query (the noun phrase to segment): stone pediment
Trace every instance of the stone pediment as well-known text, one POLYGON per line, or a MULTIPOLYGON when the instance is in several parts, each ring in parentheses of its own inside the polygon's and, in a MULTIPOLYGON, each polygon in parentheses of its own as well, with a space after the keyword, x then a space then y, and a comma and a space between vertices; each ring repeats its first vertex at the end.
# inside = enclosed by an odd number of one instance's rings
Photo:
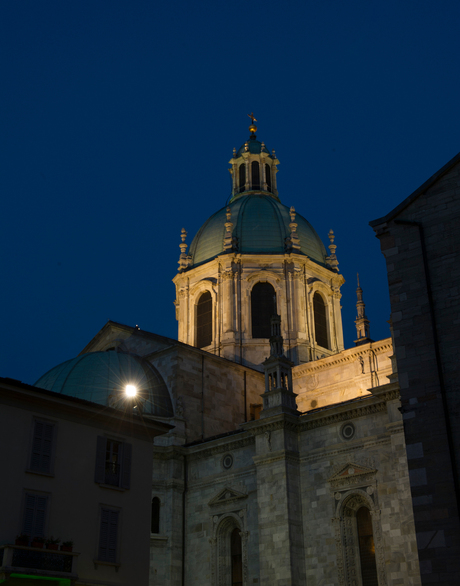
POLYGON ((328 479, 328 481, 333 487, 337 488, 341 486, 361 484, 362 483, 367 483, 373 479, 377 470, 366 466, 355 464, 357 463, 349 462, 342 466, 333 476, 328 479))
POLYGON ((217 495, 210 500, 208 504, 209 506, 224 505, 236 501, 247 498, 248 495, 235 490, 234 488, 226 487, 220 491, 217 495))

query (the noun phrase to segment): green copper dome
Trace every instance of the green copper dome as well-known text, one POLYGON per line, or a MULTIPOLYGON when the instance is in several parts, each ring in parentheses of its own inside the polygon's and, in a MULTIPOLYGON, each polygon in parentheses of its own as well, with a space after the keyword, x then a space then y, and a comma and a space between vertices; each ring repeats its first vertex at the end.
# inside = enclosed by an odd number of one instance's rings
POLYGON ((267 153, 270 158, 274 158, 265 144, 263 152, 262 149, 262 143, 256 139, 255 135, 251 135, 247 142, 242 145, 235 156, 239 157, 242 153, 246 152, 246 145, 247 143, 249 153, 254 154, 259 154, 262 152, 267 153))
POLYGON ((128 383, 137 387, 144 414, 162 417, 173 417, 173 409, 168 390, 162 377, 155 367, 140 357, 131 354, 119 352, 113 351, 87 353, 65 362, 53 368, 39 379, 34 386, 69 396, 78 398, 102 405, 123 408, 125 404, 124 388, 128 383))
MULTIPOLYGON (((237 252, 244 254, 284 254, 286 249, 286 240, 291 232, 289 225, 291 221, 288 207, 279 202, 278 198, 263 193, 251 192, 237 197, 229 204, 233 226, 232 236, 237 238, 237 252)), ((225 234, 226 212, 226 206, 211 216, 200 229, 192 242, 189 253, 192 257, 192 267, 205 262, 224 252, 223 243, 225 234)), ((295 220, 300 246, 300 253, 323 265, 326 263, 326 250, 320 238, 309 222, 296 212, 295 220)))

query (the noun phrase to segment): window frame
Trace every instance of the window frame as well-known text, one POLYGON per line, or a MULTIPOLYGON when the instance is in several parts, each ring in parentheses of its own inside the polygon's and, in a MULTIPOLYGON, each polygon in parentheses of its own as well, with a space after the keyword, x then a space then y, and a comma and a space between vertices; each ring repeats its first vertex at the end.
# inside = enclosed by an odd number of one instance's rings
POLYGON ((97 436, 95 471, 95 482, 102 487, 117 490, 126 490, 130 489, 131 480, 132 458, 132 444, 124 441, 119 438, 115 438, 106 436, 97 436), (109 442, 117 444, 121 447, 121 453, 119 467, 118 480, 117 484, 107 482, 108 478, 107 466, 110 462, 107 458, 107 449, 109 442))
MULTIPOLYGON (((46 476, 54 476, 54 468, 56 447, 57 429, 57 423, 54 421, 36 417, 33 417, 32 422, 30 441, 26 471, 30 473, 46 476), (52 429, 51 445, 48 456, 49 456, 49 466, 47 470, 39 465, 37 466, 34 465, 35 445, 37 437, 36 431, 37 425, 41 425, 49 427, 52 429)), ((42 444, 39 454, 39 461, 45 456, 42 444)), ((46 439, 42 438, 42 443, 46 439)))
MULTIPOLYGON (((105 565, 109 565, 120 566, 121 553, 120 549, 121 529, 121 508, 110 506, 112 505, 99 504, 99 521, 98 526, 99 526, 97 546, 97 553, 95 562, 104 564, 105 565), (116 519, 115 550, 114 559, 111 560, 107 550, 107 554, 101 555, 103 532, 104 513, 109 513, 109 519, 112 518, 112 514, 116 514, 116 519)), ((109 550, 110 533, 108 530, 106 549, 109 550)))
POLYGON ((19 533, 27 535, 32 539, 35 537, 45 537, 47 532, 50 504, 50 493, 46 493, 38 491, 30 490, 25 489, 23 493, 21 529, 19 533), (45 505, 43 511, 43 516, 41 524, 41 530, 36 531, 38 522, 36 518, 38 509, 37 506, 37 499, 43 499, 45 505), (35 499, 33 510, 33 514, 30 531, 28 529, 26 525, 27 510, 31 508, 30 507, 27 500, 32 497, 35 499))

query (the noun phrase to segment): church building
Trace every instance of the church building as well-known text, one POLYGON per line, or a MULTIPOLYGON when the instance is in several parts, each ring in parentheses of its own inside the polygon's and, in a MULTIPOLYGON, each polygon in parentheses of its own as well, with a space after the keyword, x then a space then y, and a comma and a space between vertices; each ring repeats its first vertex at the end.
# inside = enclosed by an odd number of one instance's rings
MULTIPOLYGON (((172 427, 154 440, 149 510, 150 531, 130 536, 150 544, 149 584, 169 586, 417 586, 421 581, 397 369, 391 338, 372 341, 361 286, 357 288, 356 346, 344 349, 340 300, 343 281, 331 230, 327 249, 313 227, 277 188, 277 154, 257 138, 253 119, 248 138, 229 160, 233 191, 228 205, 209 216, 188 246, 186 230, 182 229, 178 271, 174 279, 176 289, 175 310, 178 323, 178 341, 110 320, 76 358, 56 367, 36 382, 37 387, 115 408, 123 380, 138 387, 137 407, 142 417, 172 427)), ((101 584, 127 586, 114 566, 101 584)), ((123 568, 123 549, 118 549, 116 562, 123 568)))

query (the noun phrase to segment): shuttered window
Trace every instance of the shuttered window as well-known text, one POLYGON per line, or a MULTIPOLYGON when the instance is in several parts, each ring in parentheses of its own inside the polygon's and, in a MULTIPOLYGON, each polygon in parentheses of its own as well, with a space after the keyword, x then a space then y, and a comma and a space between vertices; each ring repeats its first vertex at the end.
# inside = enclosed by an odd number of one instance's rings
POLYGON ((157 496, 152 499, 151 516, 151 533, 156 534, 160 533, 160 500, 157 496))
POLYGON ((251 165, 252 185, 252 190, 259 190, 260 188, 260 172, 259 163, 255 161, 253 161, 251 165))
POLYGON ((315 333, 316 343, 320 346, 324 348, 329 348, 328 341, 327 325, 326 312, 326 306, 321 295, 317 291, 314 295, 313 300, 314 319, 315 327, 315 333))
POLYGON ((99 543, 99 553, 98 560, 115 563, 117 562, 117 548, 118 534, 119 512, 111 509, 101 508, 101 519, 99 543))
POLYGON ((270 283, 264 282, 259 282, 254 285, 251 294, 251 307, 252 329, 252 338, 269 338, 271 335, 271 317, 276 314, 276 294, 274 289, 270 283))
POLYGON ((53 424, 36 420, 34 423, 32 447, 32 450, 30 462, 30 470, 38 472, 48 473, 52 473, 52 463, 53 445, 55 430, 55 425, 53 424))
POLYGON ((371 516, 369 510, 365 507, 361 507, 356 514, 361 569, 362 581, 362 586, 378 586, 378 581, 375 554, 375 547, 374 542, 371 516))
POLYGON ((210 293, 207 291, 200 296, 197 306, 197 333, 196 340, 197 338, 196 347, 201 348, 206 347, 212 343, 212 298, 210 293))
POLYGON ((43 537, 45 534, 45 529, 46 513, 48 501, 48 496, 26 493, 25 496, 25 505, 23 525, 22 533, 23 533, 32 537, 43 537))
POLYGON ((102 484, 128 489, 130 488, 130 480, 132 449, 132 445, 124 442, 121 442, 100 436, 97 439, 95 478, 95 482, 102 484))

